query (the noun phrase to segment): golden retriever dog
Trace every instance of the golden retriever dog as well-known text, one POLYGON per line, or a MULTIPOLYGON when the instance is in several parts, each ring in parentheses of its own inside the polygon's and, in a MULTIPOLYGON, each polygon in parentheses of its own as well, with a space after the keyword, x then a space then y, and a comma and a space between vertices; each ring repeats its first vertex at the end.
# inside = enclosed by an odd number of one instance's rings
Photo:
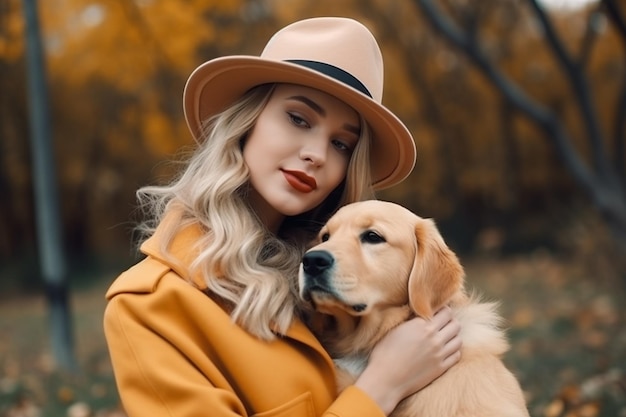
POLYGON ((508 349, 508 343, 500 325, 501 319, 496 312, 495 303, 484 303, 467 293, 464 284, 464 271, 456 255, 449 249, 432 220, 419 217, 403 207, 389 202, 372 200, 347 205, 340 209, 321 230, 313 247, 303 257, 299 277, 299 295, 314 307, 310 325, 335 361, 338 369, 338 386, 340 390, 355 380, 365 366, 371 349, 388 331, 402 322, 416 316, 428 319, 442 306, 449 304, 461 325, 462 356, 459 362, 425 388, 401 401, 392 416, 447 417, 527 417, 529 413, 518 381, 502 362, 501 357, 508 349))

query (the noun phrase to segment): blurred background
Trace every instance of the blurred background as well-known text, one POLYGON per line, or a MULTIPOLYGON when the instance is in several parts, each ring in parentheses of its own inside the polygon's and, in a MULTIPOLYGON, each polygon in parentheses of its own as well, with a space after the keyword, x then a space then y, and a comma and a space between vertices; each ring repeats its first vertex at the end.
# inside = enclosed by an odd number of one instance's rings
POLYGON ((134 193, 139 186, 165 182, 176 171, 180 152, 194 145, 183 118, 181 100, 185 79, 198 64, 224 54, 258 54, 273 32, 292 21, 311 16, 334 15, 354 17, 368 26, 381 44, 386 65, 384 101, 409 127, 417 140, 417 167, 407 181, 378 195, 436 220, 448 244, 458 253, 466 268, 468 285, 499 301, 512 346, 504 360, 521 380, 532 416, 626 416, 626 196, 625 192, 626 86, 626 2, 619 0, 400 0, 22 0, 0 1, 0 416, 125 416, 117 394, 101 327, 105 290, 118 273, 137 261, 132 231, 137 219, 134 193))

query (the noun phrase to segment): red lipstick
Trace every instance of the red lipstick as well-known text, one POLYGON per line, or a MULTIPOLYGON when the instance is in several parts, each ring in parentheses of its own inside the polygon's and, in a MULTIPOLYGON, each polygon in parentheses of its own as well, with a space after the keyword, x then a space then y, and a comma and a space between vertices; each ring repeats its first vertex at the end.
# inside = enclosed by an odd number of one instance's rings
POLYGON ((282 170, 284 176, 288 183, 295 189, 300 192, 307 193, 311 192, 317 188, 316 182, 314 178, 301 171, 296 171, 282 170))

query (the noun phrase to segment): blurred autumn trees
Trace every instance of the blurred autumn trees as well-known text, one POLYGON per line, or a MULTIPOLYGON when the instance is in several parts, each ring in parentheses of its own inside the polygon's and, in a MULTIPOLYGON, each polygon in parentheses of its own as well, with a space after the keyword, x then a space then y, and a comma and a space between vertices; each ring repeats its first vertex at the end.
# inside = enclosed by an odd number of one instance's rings
MULTIPOLYGON (((469 249, 481 244, 508 248, 555 242, 559 228, 578 221, 592 207, 604 216, 609 228, 626 236, 626 209, 624 193, 624 154, 626 62, 625 4, 608 0, 574 11, 545 11, 532 0, 449 0, 445 1, 321 0, 46 0, 39 3, 47 53, 54 138, 64 225, 68 248, 76 255, 115 252, 128 256, 135 190, 143 184, 163 181, 175 165, 162 162, 177 157, 178 150, 194 145, 182 118, 181 95, 186 77, 200 62, 223 54, 258 54, 274 30, 296 19, 318 15, 348 15, 364 21, 380 41, 386 61, 386 104, 406 122, 417 139, 418 164, 408 181, 380 195, 398 201, 425 216, 434 217, 458 249, 469 249)), ((25 89, 24 26, 19 0, 4 0, 0 6, 0 257, 9 260, 34 249, 33 201, 27 136, 29 127, 25 89)))
MULTIPOLYGON (((542 31, 549 50, 561 68, 564 79, 571 89, 573 105, 581 120, 582 136, 588 147, 588 152, 578 150, 566 125, 558 113, 527 94, 490 60, 488 53, 481 46, 477 34, 479 21, 484 13, 480 8, 463 10, 465 27, 461 30, 430 0, 415 0, 435 28, 465 53, 497 89, 509 105, 518 110, 541 128, 573 180, 592 201, 602 214, 620 241, 626 242, 626 195, 624 191, 623 172, 624 129, 626 125, 626 100, 626 83, 621 89, 613 116, 615 131, 609 136, 614 139, 613 146, 622 151, 613 159, 609 158, 605 134, 602 130, 591 86, 584 73, 597 30, 595 26, 599 11, 592 13, 588 22, 581 50, 574 56, 568 50, 546 12, 537 0, 527 0, 542 31), (586 161, 586 153, 590 153, 590 162, 586 161)), ((619 10, 616 0, 603 0, 601 6, 626 42, 626 21, 619 10)))

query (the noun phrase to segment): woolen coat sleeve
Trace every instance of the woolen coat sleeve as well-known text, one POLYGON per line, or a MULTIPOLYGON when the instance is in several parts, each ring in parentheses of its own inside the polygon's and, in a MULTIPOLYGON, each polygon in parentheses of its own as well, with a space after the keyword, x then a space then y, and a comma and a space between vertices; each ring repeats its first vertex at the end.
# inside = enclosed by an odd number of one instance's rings
POLYGON ((281 337, 271 342, 258 340, 234 324, 226 313, 204 293, 186 282, 162 264, 149 259, 128 271, 116 280, 107 294, 109 300, 104 317, 105 332, 120 396, 129 417, 253 416, 272 417, 338 416, 343 417, 380 417, 384 414, 367 395, 355 387, 349 387, 336 398, 332 364, 303 325, 299 329, 303 337, 281 337))

